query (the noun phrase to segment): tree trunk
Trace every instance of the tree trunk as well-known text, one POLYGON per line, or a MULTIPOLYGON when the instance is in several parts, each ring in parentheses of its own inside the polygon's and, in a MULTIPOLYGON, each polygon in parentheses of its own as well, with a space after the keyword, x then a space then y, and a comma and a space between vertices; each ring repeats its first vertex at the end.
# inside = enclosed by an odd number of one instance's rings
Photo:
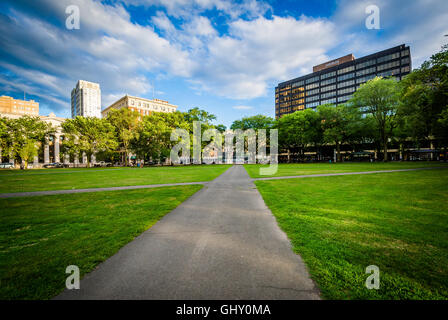
POLYGON ((387 150, 388 152, 387 141, 387 137, 384 137, 384 143, 383 141, 384 153, 383 162, 387 162, 388 160, 388 155, 387 150))
POLYGON ((337 156, 337 162, 342 162, 341 160, 340 147, 340 143, 337 142, 336 144, 337 156))
POLYGON ((24 160, 25 168, 26 169, 28 169, 28 160, 24 160))

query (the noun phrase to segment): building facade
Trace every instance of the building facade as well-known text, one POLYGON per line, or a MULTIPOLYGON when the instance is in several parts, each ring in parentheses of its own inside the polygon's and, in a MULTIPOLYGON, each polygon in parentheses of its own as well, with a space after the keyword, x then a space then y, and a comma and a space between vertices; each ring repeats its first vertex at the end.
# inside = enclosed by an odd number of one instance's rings
POLYGON ((101 113, 104 118, 111 110, 116 109, 127 108, 138 112, 142 115, 149 115, 153 112, 167 112, 165 113, 176 112, 177 106, 169 103, 168 101, 157 99, 150 100, 148 99, 126 95, 121 98, 105 109, 101 113))
POLYGON ((74 88, 71 93, 71 110, 72 118, 75 118, 76 116, 93 117, 101 118, 101 92, 99 84, 82 80, 79 80, 74 88))
POLYGON ((310 108, 315 109, 317 106, 327 104, 338 104, 347 102, 352 96, 359 86, 367 81, 376 77, 395 77, 398 81, 411 72, 412 68, 410 48, 403 44, 398 46, 357 59, 351 54, 313 67, 313 73, 304 76, 280 83, 275 89, 275 114, 276 118, 296 111, 310 108))
POLYGON ((23 115, 38 116, 39 112, 39 103, 32 100, 28 100, 30 101, 15 99, 8 96, 0 96, 0 114, 10 114, 23 115))

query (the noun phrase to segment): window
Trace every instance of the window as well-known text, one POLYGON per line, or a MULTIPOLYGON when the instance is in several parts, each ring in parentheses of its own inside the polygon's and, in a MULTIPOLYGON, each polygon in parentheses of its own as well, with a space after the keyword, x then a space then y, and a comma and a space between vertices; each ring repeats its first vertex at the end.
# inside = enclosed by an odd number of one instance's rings
POLYGON ((400 68, 396 69, 390 70, 384 72, 378 73, 378 76, 385 77, 394 76, 400 74, 400 68))
POLYGON ((355 74, 354 72, 346 74, 345 74, 341 76, 338 76, 338 81, 345 80, 349 79, 354 78, 355 74))
POLYGON ((402 57, 407 56, 409 56, 409 49, 404 49, 406 50, 401 51, 401 55, 402 57))
POLYGON ((367 67, 372 66, 376 64, 376 60, 374 59, 370 60, 368 60, 368 61, 357 64, 356 67, 357 70, 360 69, 367 67))
POLYGON ((319 83, 312 83, 314 84, 310 84, 306 86, 306 90, 307 90, 319 87, 319 83))
POLYGON ((321 105, 327 104, 331 104, 336 103, 336 98, 332 98, 332 99, 323 100, 321 101, 321 105))
POLYGON ((400 53, 398 52, 391 54, 381 57, 377 59, 377 62, 380 63, 391 60, 396 59, 400 57, 400 53))
POLYGON ((338 98, 338 102, 345 102, 352 98, 352 95, 344 95, 346 96, 342 96, 338 98))
POLYGON ((358 84, 366 82, 369 80, 370 80, 376 77, 376 75, 367 75, 369 76, 365 76, 357 79, 356 82, 358 84))
POLYGON ((346 67, 337 71, 337 73, 338 75, 353 71, 355 68, 355 66, 348 66, 350 67, 346 67))
POLYGON ((311 102, 314 101, 319 100, 319 95, 314 95, 316 96, 308 97, 307 98, 307 102, 311 102))
POLYGON ((306 94, 307 96, 312 95, 318 93, 319 93, 319 89, 313 89, 315 90, 307 91, 306 94))
POLYGON ((304 82, 303 80, 301 81, 299 81, 292 84, 292 88, 293 87, 303 86, 304 82))
POLYGON ((321 94, 321 98, 324 99, 324 98, 328 98, 336 96, 336 91, 331 91, 323 94, 321 94))
POLYGON ((402 67, 401 70, 402 73, 410 72, 410 67, 408 66, 404 66, 406 67, 402 67))
POLYGON ((347 81, 338 83, 338 88, 342 88, 348 86, 354 85, 355 84, 355 80, 349 80, 347 81))
POLYGON ((321 88, 321 92, 325 92, 327 91, 334 90, 336 89, 336 85, 331 85, 329 86, 328 86, 321 88))
POLYGON ((319 105, 319 102, 315 102, 311 103, 307 103, 306 105, 306 108, 311 108, 315 107, 319 105))
POLYGON ((321 80, 326 79, 332 77, 336 75, 336 71, 332 71, 334 72, 326 73, 321 75, 321 80))
POLYGON ((410 62, 410 58, 409 57, 405 57, 407 58, 403 58, 401 61, 401 64, 409 64, 410 62))
POLYGON ((400 62, 398 61, 392 61, 394 62, 390 62, 385 64, 379 65, 377 71, 378 69, 378 72, 383 70, 396 67, 400 65, 400 62))
POLYGON ((357 76, 361 76, 372 73, 375 73, 376 69, 376 67, 372 67, 370 68, 358 71, 356 73, 357 76))
POLYGON ((332 78, 324 81, 321 81, 321 86, 326 86, 324 85, 330 84, 336 82, 336 78, 332 78))
POLYGON ((348 93, 352 93, 357 90, 356 89, 355 87, 348 87, 350 88, 346 88, 344 89, 338 90, 338 94, 339 96, 344 95, 348 93))
POLYGON ((306 85, 307 84, 318 81, 319 80, 319 76, 315 76, 315 77, 310 78, 306 80, 305 81, 306 85))

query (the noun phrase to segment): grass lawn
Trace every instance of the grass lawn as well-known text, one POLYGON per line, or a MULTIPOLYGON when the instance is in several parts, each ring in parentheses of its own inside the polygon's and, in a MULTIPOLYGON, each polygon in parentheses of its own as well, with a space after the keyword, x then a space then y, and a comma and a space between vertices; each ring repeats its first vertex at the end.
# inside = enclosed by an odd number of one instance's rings
POLYGON ((108 187, 138 185, 209 181, 214 179, 231 166, 228 165, 203 165, 199 166, 161 167, 131 168, 81 168, 26 170, 27 171, 13 170, 0 170, 0 193, 19 192, 51 190, 89 188, 108 187))
MULTIPOLYGON (((326 163, 311 163, 289 164, 279 164, 277 173, 272 176, 290 176, 315 174, 334 173, 353 172, 400 169, 415 168, 432 167, 443 166, 448 167, 448 163, 434 162, 389 162, 385 163, 381 162, 371 163, 326 163)), ((259 174, 259 167, 268 167, 262 165, 254 164, 252 165, 244 165, 250 177, 255 178, 266 177, 259 174)))
POLYGON ((65 270, 68 265, 77 265, 82 275, 92 270, 100 263, 118 251, 121 247, 152 226, 161 218, 201 188, 201 185, 182 186, 135 190, 44 196, 36 198, 22 198, 0 199, 0 262, 0 299, 50 299, 64 289, 66 276, 65 270))
POLYGON ((448 299, 448 170, 444 169, 436 170, 376 174, 370 175, 340 176, 262 181, 255 182, 266 203, 272 211, 280 226, 286 233, 291 241, 294 251, 302 256, 313 278, 320 288, 324 298, 333 299, 448 299), (368 265, 377 265, 380 270, 380 290, 369 290, 364 286, 368 275, 364 271, 368 265))

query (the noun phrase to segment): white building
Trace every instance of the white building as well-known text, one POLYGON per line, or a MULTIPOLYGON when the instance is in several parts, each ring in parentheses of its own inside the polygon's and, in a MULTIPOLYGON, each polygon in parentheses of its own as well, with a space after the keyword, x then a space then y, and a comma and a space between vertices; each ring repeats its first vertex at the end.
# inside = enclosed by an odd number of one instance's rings
POLYGON ((99 84, 82 80, 78 80, 76 87, 71 91, 71 108, 72 118, 75 118, 77 116, 92 117, 96 117, 101 118, 101 92, 99 84))

